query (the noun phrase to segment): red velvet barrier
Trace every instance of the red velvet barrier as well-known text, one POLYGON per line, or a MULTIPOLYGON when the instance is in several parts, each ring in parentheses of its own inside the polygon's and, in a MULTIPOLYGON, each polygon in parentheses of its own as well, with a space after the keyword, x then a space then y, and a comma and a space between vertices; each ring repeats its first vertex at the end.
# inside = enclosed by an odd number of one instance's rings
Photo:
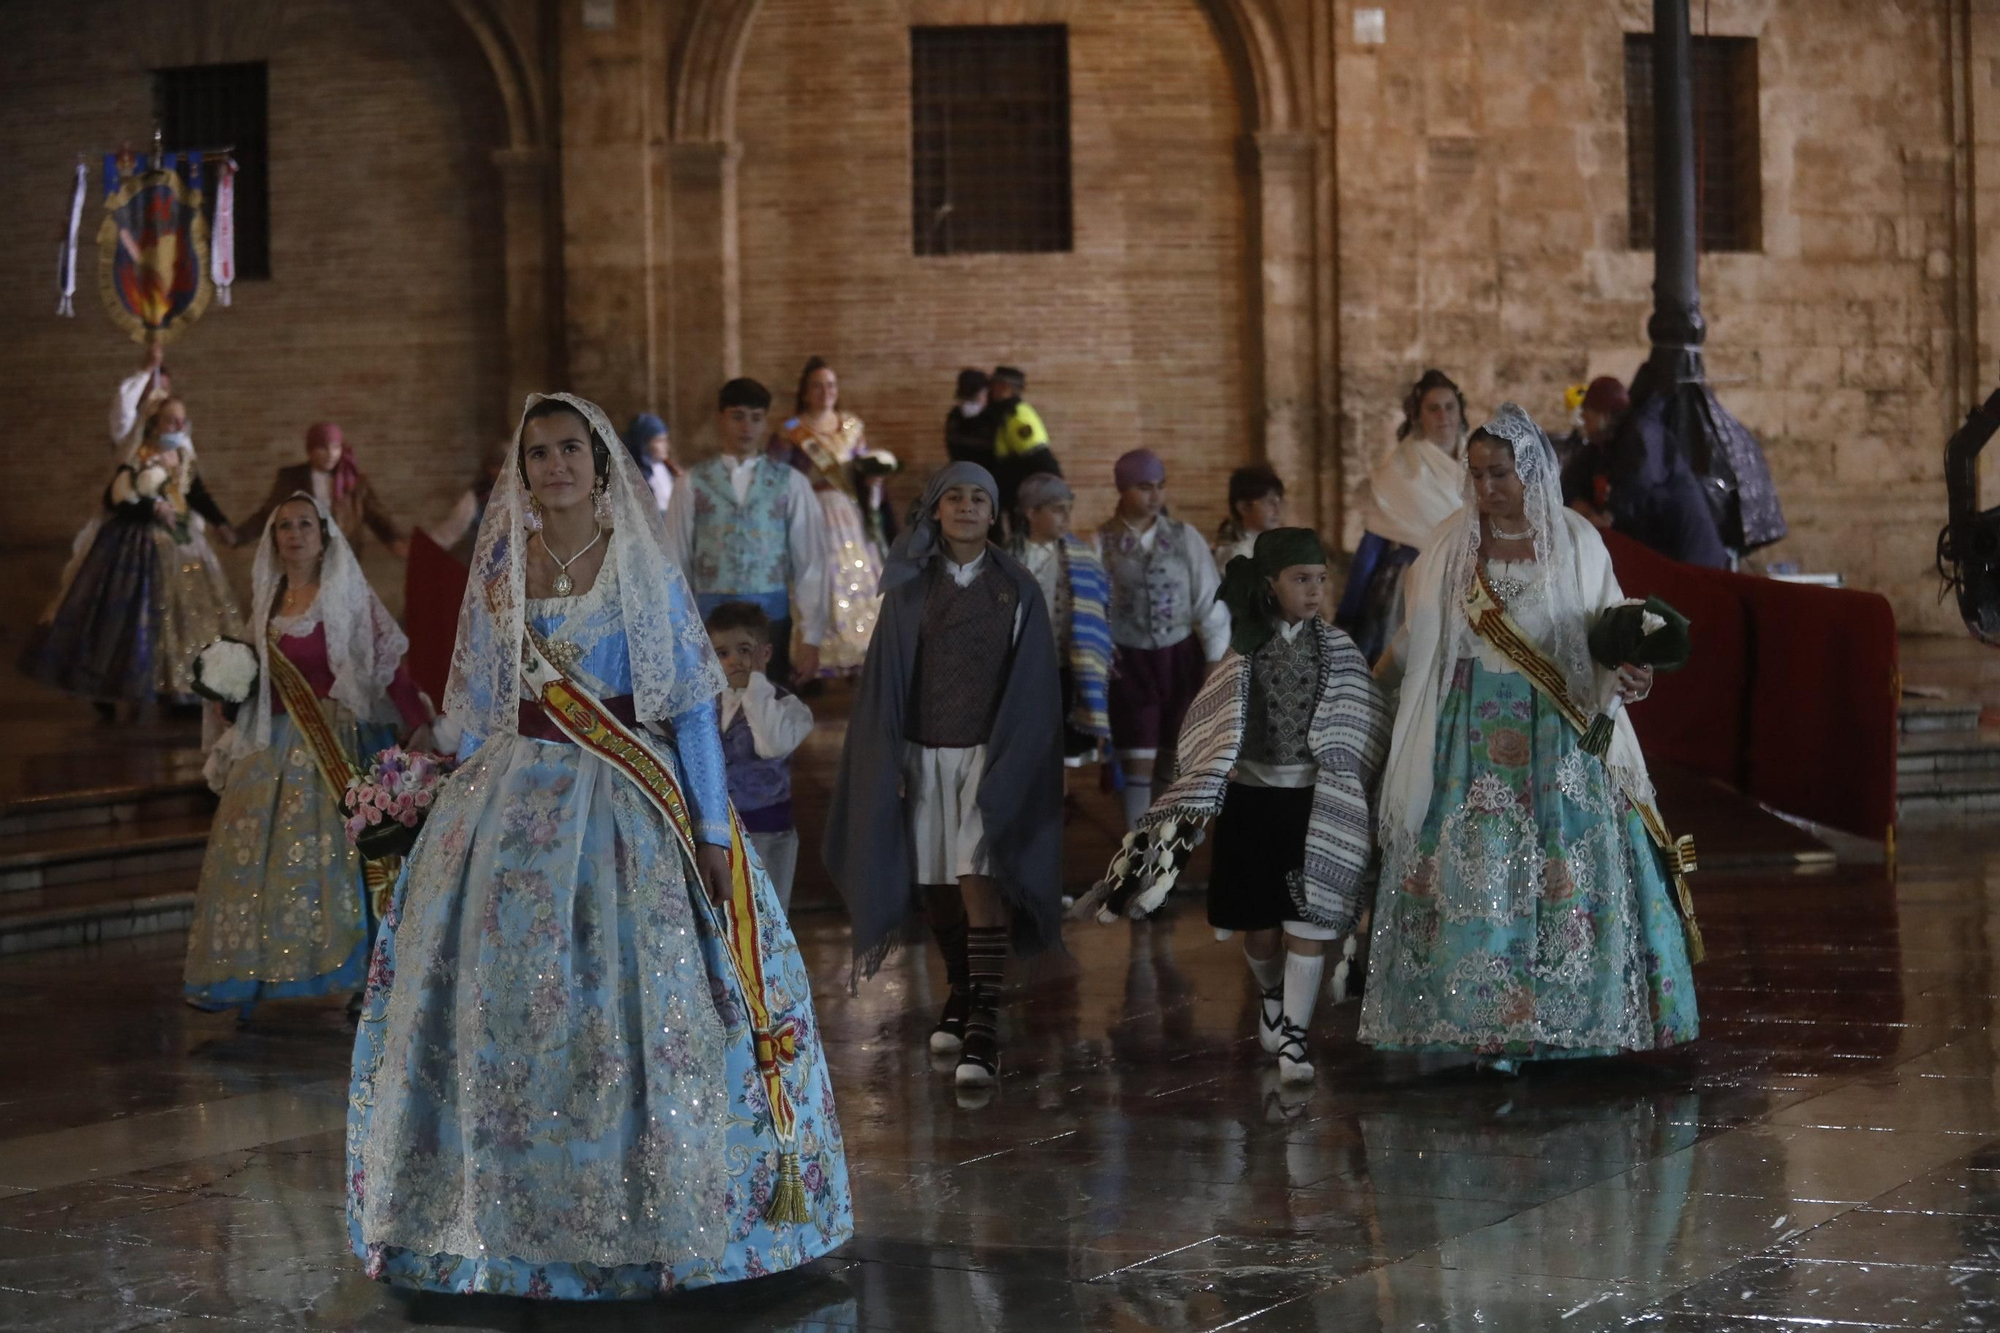
POLYGON ((411 549, 406 568, 404 623, 410 645, 406 660, 411 675, 441 709, 456 635, 461 601, 469 575, 468 568, 419 529, 411 534, 411 549))
POLYGON ((1658 675, 1652 695, 1631 714, 1645 754, 1744 789, 1747 783, 1748 702, 1751 695, 1748 608, 1730 585, 1708 570, 1671 560, 1628 538, 1607 531, 1605 537, 1621 587, 1627 597, 1659 596, 1688 618, 1693 651, 1688 664, 1679 671, 1658 675))
POLYGON ((1890 603, 1875 593, 1787 584, 1762 578, 1728 576, 1749 609, 1754 630, 1755 662, 1749 704, 1748 782, 1744 790, 1771 807, 1865 837, 1883 839, 1895 822, 1899 695, 1897 630, 1890 603))
POLYGON ((1632 714, 1646 754, 1718 779, 1777 810, 1867 838, 1882 839, 1895 821, 1898 690, 1898 645, 1893 612, 1885 599, 1873 593, 1799 585, 1681 565, 1614 533, 1604 534, 1621 586, 1628 596, 1658 595, 1689 617, 1694 651, 1686 669, 1660 678, 1651 697, 1632 714))

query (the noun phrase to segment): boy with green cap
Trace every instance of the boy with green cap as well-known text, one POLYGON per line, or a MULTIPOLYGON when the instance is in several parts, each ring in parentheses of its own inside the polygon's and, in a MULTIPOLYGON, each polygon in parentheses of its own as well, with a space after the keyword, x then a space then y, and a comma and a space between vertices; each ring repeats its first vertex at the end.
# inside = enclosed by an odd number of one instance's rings
POLYGON ((1231 614, 1231 649, 1197 694, 1181 730, 1179 773, 1128 835, 1105 880, 1076 906, 1108 923, 1122 914, 1142 916, 1162 902, 1208 821, 1215 821, 1209 919, 1221 934, 1243 932, 1245 959, 1260 991, 1259 1040, 1289 1084, 1314 1078, 1306 1043, 1329 942, 1346 940, 1343 970, 1368 896, 1376 791, 1388 751, 1392 716, 1364 658, 1346 634, 1320 619, 1326 591, 1326 554, 1311 529, 1281 528, 1261 533, 1250 556, 1237 556, 1226 569, 1221 595, 1231 614))

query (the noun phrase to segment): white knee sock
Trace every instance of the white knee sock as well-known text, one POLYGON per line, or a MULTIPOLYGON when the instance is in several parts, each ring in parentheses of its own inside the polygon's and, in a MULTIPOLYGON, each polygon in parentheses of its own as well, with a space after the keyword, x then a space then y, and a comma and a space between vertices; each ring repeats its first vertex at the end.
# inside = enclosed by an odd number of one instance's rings
POLYGON ((1285 959, 1283 992, 1285 1021, 1302 1029, 1309 1029, 1317 999, 1323 972, 1324 956, 1309 956, 1286 951, 1285 959))
POLYGON ((1128 831, 1137 829, 1139 818, 1147 812, 1152 802, 1152 785, 1150 780, 1139 781, 1127 776, 1121 795, 1128 831))
POLYGON ((1249 968, 1260 990, 1269 990, 1279 986, 1286 973, 1285 952, 1274 952, 1269 958, 1259 959, 1250 954, 1246 939, 1244 955, 1249 968))

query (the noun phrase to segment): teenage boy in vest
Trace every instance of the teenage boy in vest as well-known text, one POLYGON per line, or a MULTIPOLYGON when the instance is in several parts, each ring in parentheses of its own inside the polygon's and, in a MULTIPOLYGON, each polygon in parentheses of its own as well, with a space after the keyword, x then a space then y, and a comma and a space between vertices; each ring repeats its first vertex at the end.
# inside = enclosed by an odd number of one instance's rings
POLYGON ((780 902, 788 913, 800 842, 793 815, 790 757, 810 734, 815 720, 805 702, 768 679, 766 673, 773 656, 770 619, 758 606, 744 601, 723 604, 706 616, 706 627, 729 686, 717 701, 730 800, 767 871, 780 902))
POLYGON ((957 461, 931 479, 914 523, 893 548, 881 584, 884 600, 850 718, 825 836, 825 862, 850 911, 857 973, 872 974, 923 911, 943 954, 951 993, 929 1043, 934 1054, 958 1054, 955 1077, 960 1088, 987 1089, 999 1065, 998 1011, 1009 951, 1060 947, 1062 708, 1053 631, 1036 578, 987 539, 999 491, 989 471, 957 461))
POLYGON ((1124 770, 1123 807, 1130 829, 1151 806, 1156 760, 1172 756, 1184 717, 1209 670, 1228 651, 1231 621, 1228 607, 1219 600, 1220 576, 1207 543, 1197 530, 1165 513, 1166 475, 1162 461, 1151 450, 1137 449, 1120 456, 1113 471, 1119 497, 1116 513, 1098 531, 1098 546, 1111 586, 1110 622, 1115 651, 1109 698, 1110 735, 1124 770))
POLYGON ((726 602, 744 601, 757 606, 769 617, 772 655, 768 678, 783 685, 814 678, 819 668, 819 647, 827 631, 830 597, 821 507, 806 476, 783 462, 768 458, 763 448, 770 392, 755 380, 740 377, 722 386, 717 407, 721 453, 691 468, 675 490, 666 517, 669 553, 681 565, 705 617, 726 602), (795 659, 791 651, 794 604, 802 643, 795 659))

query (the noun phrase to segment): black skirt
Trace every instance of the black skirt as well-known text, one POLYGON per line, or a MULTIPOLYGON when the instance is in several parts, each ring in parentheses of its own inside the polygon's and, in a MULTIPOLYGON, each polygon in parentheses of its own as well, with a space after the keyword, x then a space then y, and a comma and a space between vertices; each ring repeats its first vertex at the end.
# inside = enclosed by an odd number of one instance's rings
POLYGON ((1214 927, 1238 931, 1273 929, 1301 918, 1285 886, 1289 876, 1303 870, 1306 838, 1314 794, 1313 788, 1274 788, 1254 787, 1231 782, 1213 830, 1212 867, 1207 901, 1209 922, 1214 927))

